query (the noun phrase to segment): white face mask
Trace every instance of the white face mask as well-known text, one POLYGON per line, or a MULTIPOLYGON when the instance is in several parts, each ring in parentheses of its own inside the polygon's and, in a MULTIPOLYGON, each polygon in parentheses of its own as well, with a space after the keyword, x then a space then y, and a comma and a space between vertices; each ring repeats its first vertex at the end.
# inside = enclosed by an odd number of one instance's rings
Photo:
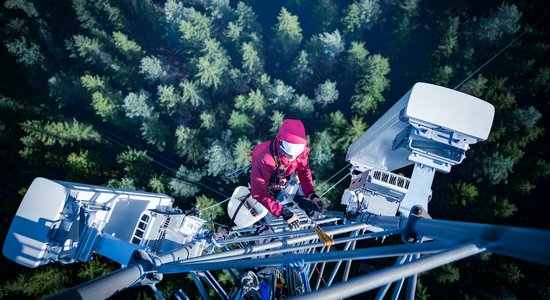
POLYGON ((304 150, 306 146, 306 144, 295 144, 287 142, 283 140, 280 143, 280 147, 282 152, 289 156, 296 156, 296 157, 301 154, 304 150))

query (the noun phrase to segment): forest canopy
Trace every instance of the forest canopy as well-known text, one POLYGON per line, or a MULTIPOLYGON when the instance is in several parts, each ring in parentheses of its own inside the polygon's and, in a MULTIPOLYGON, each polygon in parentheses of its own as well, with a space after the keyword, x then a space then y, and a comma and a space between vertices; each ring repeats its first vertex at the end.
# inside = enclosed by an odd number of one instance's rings
MULTIPOLYGON (((490 138, 467 151, 467 159, 448 174, 436 174, 430 212, 436 218, 550 228, 546 196, 550 168, 547 148, 550 83, 549 5, 543 1, 513 1, 329 0, 248 1, 220 0, 160 0, 96 1, 5 0, 0 8, 0 78, 1 202, 0 237, 2 241, 28 185, 36 177, 166 193, 184 210, 206 208, 225 199, 237 185, 247 185, 250 150, 258 143, 273 138, 284 118, 303 120, 311 147, 310 162, 320 194, 340 179, 327 179, 346 166, 345 156, 348 146, 418 81, 454 88, 494 104, 496 113, 490 138)), ((417 298, 507 298, 550 299, 550 269, 494 255, 482 255, 421 275, 417 298)), ((99 258, 87 264, 64 266, 56 264, 33 270, 22 268, 2 257, 0 265, 0 298, 40 298, 114 270, 116 266, 99 258)), ((190 289, 188 280, 167 277, 159 286, 167 298, 175 288, 190 289)), ((331 209, 338 210, 341 193, 348 183, 344 181, 325 195, 331 209)), ((204 213, 211 221, 224 222, 224 210, 220 207, 204 213)), ((154 297, 143 290, 136 291, 142 297, 154 297)))

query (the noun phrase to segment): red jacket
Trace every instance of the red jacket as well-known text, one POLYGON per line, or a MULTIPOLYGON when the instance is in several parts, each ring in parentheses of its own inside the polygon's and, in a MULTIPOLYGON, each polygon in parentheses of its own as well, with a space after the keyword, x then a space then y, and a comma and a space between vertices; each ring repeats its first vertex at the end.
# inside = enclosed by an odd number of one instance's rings
MULTIPOLYGON (((284 208, 277 200, 270 196, 268 189, 272 175, 278 172, 276 165, 275 159, 271 152, 272 141, 266 141, 254 148, 252 156, 251 175, 250 181, 251 191, 251 196, 258 201, 270 211, 275 216, 279 218, 284 208)), ((303 193, 306 197, 315 192, 313 184, 312 176, 308 161, 308 156, 311 149, 307 145, 305 149, 294 162, 289 162, 280 152, 279 141, 284 140, 290 143, 298 144, 307 143, 305 129, 301 121, 297 120, 285 119, 282 124, 275 140, 275 150, 279 156, 282 165, 284 170, 282 175, 285 177, 289 176, 292 172, 296 171, 300 182, 303 193)))

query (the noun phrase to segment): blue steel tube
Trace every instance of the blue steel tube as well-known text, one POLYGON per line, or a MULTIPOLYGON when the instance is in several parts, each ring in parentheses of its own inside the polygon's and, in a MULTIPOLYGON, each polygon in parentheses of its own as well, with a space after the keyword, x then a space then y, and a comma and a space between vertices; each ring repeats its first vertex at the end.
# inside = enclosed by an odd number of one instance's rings
MULTIPOLYGON (((415 299, 416 287, 417 282, 418 274, 414 274, 407 279, 408 283, 407 289, 406 300, 413 300, 415 299)), ((414 261, 420 259, 420 254, 417 254, 413 256, 412 261, 414 261)))
MULTIPOLYGON (((380 289, 375 299, 378 300, 382 300, 391 286, 392 282, 388 282, 384 287, 380 289)), ((397 260, 395 264, 396 265, 402 265, 407 260, 409 256, 407 255, 403 256, 400 256, 397 260)))
MULTIPOLYGON (((443 251, 455 245, 455 242, 429 242, 431 243, 397 245, 376 247, 360 249, 343 253, 343 251, 338 251, 300 255, 303 259, 305 263, 326 262, 336 262, 344 259, 348 260, 369 259, 388 257, 394 257, 408 254, 425 253, 431 253, 443 251)), ((178 273, 185 272, 196 271, 217 270, 231 268, 241 269, 262 266, 280 266, 285 264, 289 260, 283 256, 277 256, 275 257, 239 260, 222 262, 199 262, 186 264, 172 263, 162 265, 158 267, 158 272, 164 274, 178 273)))
POLYGON ((95 300, 98 299, 105 299, 126 288, 133 286, 146 272, 145 267, 141 264, 134 264, 95 279, 72 288, 67 289, 46 299, 50 300, 83 299, 95 300))
POLYGON ((490 249, 491 252, 546 265, 550 265, 550 231, 528 228, 472 223, 419 218, 412 222, 411 229, 420 236, 439 239, 462 240, 471 240, 478 239, 496 244, 494 248, 490 249))
POLYGON ((331 299, 338 299, 353 296, 385 285, 391 282, 450 263, 479 253, 485 251, 485 247, 478 245, 474 242, 467 242, 440 253, 428 256, 413 262, 407 264, 389 267, 384 269, 372 272, 366 275, 354 278, 344 283, 340 283, 324 289, 320 291, 298 296, 294 299, 306 300, 331 299))

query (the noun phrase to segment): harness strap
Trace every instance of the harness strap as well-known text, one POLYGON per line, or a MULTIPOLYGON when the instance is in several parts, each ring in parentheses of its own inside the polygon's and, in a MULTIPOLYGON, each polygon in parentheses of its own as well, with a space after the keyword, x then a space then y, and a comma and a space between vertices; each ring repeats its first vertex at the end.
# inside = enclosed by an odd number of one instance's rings
POLYGON ((234 215, 232 216, 230 224, 235 224, 234 221, 239 211, 246 201, 246 199, 250 194, 249 192, 248 194, 241 198, 240 203, 235 211, 234 215))
POLYGON ((275 166, 276 172, 271 175, 270 180, 270 186, 280 186, 281 182, 281 181, 285 176, 286 167, 283 165, 277 152, 276 139, 275 139, 271 141, 270 151, 272 155, 275 162, 275 166))

